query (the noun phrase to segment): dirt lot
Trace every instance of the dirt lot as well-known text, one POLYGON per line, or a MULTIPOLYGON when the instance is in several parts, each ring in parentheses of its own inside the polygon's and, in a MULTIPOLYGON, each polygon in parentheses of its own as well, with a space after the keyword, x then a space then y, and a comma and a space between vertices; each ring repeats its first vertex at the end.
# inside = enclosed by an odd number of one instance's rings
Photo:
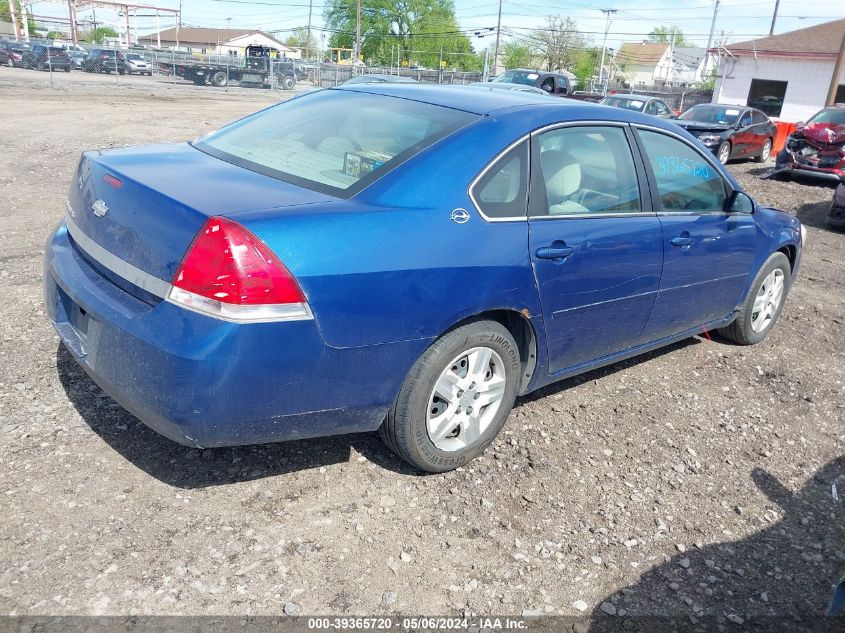
POLYGON ((173 86, 154 90, 140 77, 115 85, 100 80, 70 82, 55 89, 29 72, 0 68, 0 277, 4 296, 0 312, 0 612, 7 614, 302 614, 586 613, 707 615, 736 619, 761 614, 818 614, 826 605, 832 583, 845 572, 845 504, 833 500, 832 485, 845 497, 845 235, 824 229, 823 217, 833 189, 825 185, 760 180, 761 166, 740 162, 730 168, 754 196, 797 215, 810 229, 802 272, 776 329, 765 343, 750 349, 703 337, 553 386, 518 402, 503 434, 483 458, 458 472, 426 477, 406 468, 372 435, 198 452, 175 444, 150 431, 103 394, 73 363, 42 314, 40 282, 43 243, 61 217, 72 172, 81 149, 193 138, 272 101, 273 94, 173 86))

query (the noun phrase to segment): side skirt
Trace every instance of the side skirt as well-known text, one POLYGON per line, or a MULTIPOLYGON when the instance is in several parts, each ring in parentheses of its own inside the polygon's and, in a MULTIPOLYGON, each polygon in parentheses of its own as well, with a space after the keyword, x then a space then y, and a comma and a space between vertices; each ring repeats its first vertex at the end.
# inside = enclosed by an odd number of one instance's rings
POLYGON ((639 345, 601 357, 597 359, 566 368, 551 374, 540 380, 532 387, 532 391, 557 381, 575 376, 637 356, 688 338, 705 330, 710 330, 720 328, 730 324, 735 318, 738 311, 733 311, 729 315, 687 330, 681 333, 639 345))

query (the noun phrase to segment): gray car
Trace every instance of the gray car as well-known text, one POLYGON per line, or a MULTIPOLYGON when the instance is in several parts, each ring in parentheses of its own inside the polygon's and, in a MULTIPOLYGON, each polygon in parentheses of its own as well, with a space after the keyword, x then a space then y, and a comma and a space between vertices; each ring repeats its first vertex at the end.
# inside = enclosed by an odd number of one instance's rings
POLYGON ((624 109, 640 112, 664 119, 675 119, 676 116, 665 102, 661 99, 645 95, 625 94, 614 94, 606 97, 599 102, 601 104, 624 109))
POLYGON ((152 66, 143 55, 136 53, 126 53, 125 56, 127 74, 152 75, 152 66))

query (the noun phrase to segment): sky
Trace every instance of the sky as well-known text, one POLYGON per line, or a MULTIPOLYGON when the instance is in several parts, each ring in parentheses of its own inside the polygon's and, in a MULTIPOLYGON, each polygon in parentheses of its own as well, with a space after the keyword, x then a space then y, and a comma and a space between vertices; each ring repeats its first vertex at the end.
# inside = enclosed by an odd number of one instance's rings
MULTIPOLYGON (((700 46, 706 46, 715 0, 583 0, 570 2, 558 0, 502 0, 502 40, 527 34, 544 23, 547 15, 559 15, 572 18, 593 43, 600 46, 604 37, 606 18, 600 9, 618 9, 612 16, 606 46, 616 49, 623 42, 642 41, 655 26, 677 26, 682 29, 687 39, 700 46)), ((222 28, 254 28, 277 33, 283 41, 292 29, 307 25, 309 0, 181 0, 183 25, 222 28)), ((730 43, 768 35, 776 0, 722 0, 717 16, 714 42, 730 43)), ((845 0, 781 0, 774 33, 798 29, 845 17, 845 0)), ((497 24, 498 0, 454 0, 460 27, 471 37, 475 49, 480 50, 493 43, 496 35, 489 30, 497 24), (484 37, 476 37, 475 31, 487 33, 484 37)), ((34 16, 66 16, 66 0, 37 0, 30 4, 34 16)), ((317 30, 324 26, 323 11, 325 0, 313 0, 312 27, 317 30)), ((145 11, 149 17, 137 17, 138 34, 155 32, 155 18, 145 11)), ((101 8, 96 10, 97 22, 116 25, 119 19, 115 12, 101 8)), ((178 8, 180 0, 135 0, 149 5, 178 8)), ((175 18, 162 16, 160 22, 162 29, 175 25, 175 18)), ((78 19, 83 20, 92 18, 92 9, 78 10, 78 19)))

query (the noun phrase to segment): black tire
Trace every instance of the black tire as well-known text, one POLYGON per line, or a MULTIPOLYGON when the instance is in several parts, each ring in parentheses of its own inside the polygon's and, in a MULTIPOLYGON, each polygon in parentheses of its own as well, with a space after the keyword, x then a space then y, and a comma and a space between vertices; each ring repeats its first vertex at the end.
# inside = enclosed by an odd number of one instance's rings
POLYGON ((452 470, 466 464, 483 452, 498 434, 511 410, 516 396, 520 374, 520 357, 517 345, 509 331, 497 322, 483 320, 469 323, 447 333, 430 346, 412 367, 401 388, 397 399, 379 430, 382 439, 398 456, 421 470, 434 473, 452 470), (498 410, 478 439, 459 450, 445 451, 437 448, 429 437, 426 420, 428 408, 435 384, 443 371, 463 352, 478 347, 487 347, 496 352, 502 361, 505 380, 504 393, 498 410))
POLYGON ((287 75, 282 78, 282 85, 283 89, 288 90, 292 90, 296 84, 294 76, 287 75))
POLYGON ((731 143, 728 141, 723 141, 719 146, 717 150, 716 155, 717 159, 723 164, 727 164, 730 159, 731 149, 731 143), (725 148, 727 148, 727 154, 724 154, 725 148), (724 156, 726 156, 725 160, 722 160, 724 156))
POLYGON ((210 83, 216 87, 225 87, 228 83, 228 77, 226 72, 218 70, 211 77, 210 83))
POLYGON ((791 266, 787 257, 782 252, 776 252, 768 258, 755 277, 748 294, 735 320, 729 325, 718 330, 721 335, 741 345, 752 345, 763 341, 774 326, 783 308, 791 286, 791 266), (753 307, 755 301, 767 276, 776 269, 780 269, 784 276, 784 285, 782 297, 771 320, 765 328, 758 332, 754 331, 752 327, 753 307))
POLYGON ((773 145, 773 141, 771 138, 767 138, 764 144, 759 153, 751 158, 755 162, 759 162, 761 163, 767 161, 771 154, 771 150, 773 145), (768 145, 768 151, 766 150, 768 145))

